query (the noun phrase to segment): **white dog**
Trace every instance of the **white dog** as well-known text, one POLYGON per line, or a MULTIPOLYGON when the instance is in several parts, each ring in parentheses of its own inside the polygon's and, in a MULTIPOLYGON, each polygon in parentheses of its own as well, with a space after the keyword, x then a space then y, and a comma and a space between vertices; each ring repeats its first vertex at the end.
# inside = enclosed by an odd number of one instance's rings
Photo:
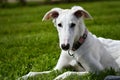
MULTIPOLYGON (((55 80, 63 79, 72 74, 76 74, 81 75, 85 74, 89 72, 98 72, 107 68, 107 69, 112 68, 118 71, 120 67, 120 41, 108 39, 101 38, 97 38, 96 36, 89 32, 85 26, 84 22, 84 18, 92 18, 88 12, 81 7, 79 6, 75 6, 70 9, 68 9, 54 8, 47 12, 44 17, 43 20, 46 20, 53 19, 53 22, 58 31, 59 39, 60 43, 61 53, 60 57, 56 66, 53 70, 60 70, 60 71, 64 68, 68 66, 71 66, 79 72, 71 72, 69 71, 62 74, 55 78, 55 80), (81 72, 81 66, 86 71, 82 72, 81 72)), ((29 77, 35 76, 41 74, 49 73, 52 71, 46 71, 42 72, 31 72, 21 78, 26 79, 29 77)))

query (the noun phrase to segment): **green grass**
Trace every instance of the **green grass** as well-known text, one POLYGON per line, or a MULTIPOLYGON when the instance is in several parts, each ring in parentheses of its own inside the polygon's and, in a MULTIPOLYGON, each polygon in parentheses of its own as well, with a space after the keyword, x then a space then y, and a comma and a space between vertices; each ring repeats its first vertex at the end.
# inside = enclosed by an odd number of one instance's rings
MULTIPOLYGON (((46 5, 31 7, 22 7, 6 9, 0 9, 0 80, 14 80, 21 76, 25 75, 26 74, 30 71, 42 71, 51 70, 55 65, 56 64, 59 57, 60 51, 58 43, 57 31, 56 30, 51 22, 52 21, 42 22, 41 20, 45 13, 49 10, 54 7, 69 8, 73 6, 74 5, 80 5, 84 7, 88 12, 90 12, 94 19, 92 20, 87 20, 85 21, 86 25, 90 31, 98 36, 103 36, 101 37, 116 39, 120 40, 120 12, 120 1, 111 1, 109 2, 89 2, 85 3, 79 2, 81 3, 62 4, 46 5)), ((117 74, 111 71, 106 71, 101 73, 100 75, 90 74, 81 77, 76 75, 77 76, 72 76, 67 78, 67 80, 78 80, 82 78, 82 80, 103 80, 104 77, 109 74, 113 74, 115 75, 117 74)), ((34 78, 29 79, 31 80, 51 80, 57 76, 57 75, 63 73, 61 72, 53 72, 53 73, 46 75, 41 75, 34 78)))

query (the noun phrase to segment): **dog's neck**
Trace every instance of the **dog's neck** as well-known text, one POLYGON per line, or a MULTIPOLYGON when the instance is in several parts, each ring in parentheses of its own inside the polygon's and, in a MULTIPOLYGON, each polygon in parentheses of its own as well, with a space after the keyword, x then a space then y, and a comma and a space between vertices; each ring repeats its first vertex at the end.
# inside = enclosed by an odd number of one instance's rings
POLYGON ((84 34, 81 36, 80 37, 78 41, 74 42, 72 49, 74 51, 75 51, 84 43, 86 39, 88 34, 88 30, 86 29, 85 28, 84 34))

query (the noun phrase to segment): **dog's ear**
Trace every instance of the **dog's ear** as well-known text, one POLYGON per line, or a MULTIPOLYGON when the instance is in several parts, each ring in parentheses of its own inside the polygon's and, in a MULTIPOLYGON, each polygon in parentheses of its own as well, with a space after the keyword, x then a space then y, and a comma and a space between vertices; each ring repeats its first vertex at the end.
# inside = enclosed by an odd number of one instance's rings
POLYGON ((62 9, 60 8, 54 8, 52 9, 45 14, 42 20, 42 21, 52 19, 56 19, 59 15, 59 14, 62 9))
POLYGON ((92 19, 92 16, 85 10, 81 7, 79 6, 75 6, 73 7, 72 8, 73 14, 78 18, 82 16, 85 18, 92 19))

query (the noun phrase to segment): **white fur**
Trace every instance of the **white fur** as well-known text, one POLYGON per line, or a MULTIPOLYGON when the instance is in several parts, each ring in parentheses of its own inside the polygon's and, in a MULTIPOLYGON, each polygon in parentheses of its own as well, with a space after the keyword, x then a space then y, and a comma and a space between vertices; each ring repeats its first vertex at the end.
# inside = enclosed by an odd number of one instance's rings
MULTIPOLYGON (((88 33, 87 37, 85 41, 80 48, 75 51, 73 51, 71 50, 74 43, 74 42, 78 41, 78 40, 84 33, 86 27, 85 26, 84 22, 84 18, 92 18, 88 12, 81 7, 79 6, 75 6, 70 9, 68 9, 54 8, 46 13, 43 19, 44 20, 53 19, 53 22, 56 27, 58 31, 59 38, 60 44, 60 48, 62 44, 70 44, 70 48, 66 51, 61 49, 62 50, 61 53, 60 57, 56 66, 54 69, 55 70, 59 70, 61 71, 64 67, 71 66, 75 68, 75 69, 80 72, 66 72, 62 74, 55 78, 55 80, 63 79, 72 74, 76 74, 81 75, 85 74, 89 72, 100 72, 98 71, 103 70, 106 68, 111 68, 111 67, 117 71, 120 67, 120 41, 108 39, 100 38, 98 38, 94 35, 88 31, 88 33), (85 69, 85 72, 81 72, 81 68, 78 64, 77 62, 80 62, 85 69), (70 25, 72 23, 76 24, 75 25, 75 27, 71 28, 70 25), (73 57, 68 54, 68 50, 70 54, 74 54, 74 57, 73 57), (58 26, 59 23, 60 25, 61 23, 62 27, 58 26), (78 14, 76 16, 75 13, 78 12, 78 14), (79 12, 80 12, 82 13, 79 14, 79 12), (82 14, 82 16, 79 15, 82 14)), ((47 74, 51 72, 52 71, 47 71, 43 72, 31 72, 21 78, 26 79, 29 77, 41 74, 47 74)))

